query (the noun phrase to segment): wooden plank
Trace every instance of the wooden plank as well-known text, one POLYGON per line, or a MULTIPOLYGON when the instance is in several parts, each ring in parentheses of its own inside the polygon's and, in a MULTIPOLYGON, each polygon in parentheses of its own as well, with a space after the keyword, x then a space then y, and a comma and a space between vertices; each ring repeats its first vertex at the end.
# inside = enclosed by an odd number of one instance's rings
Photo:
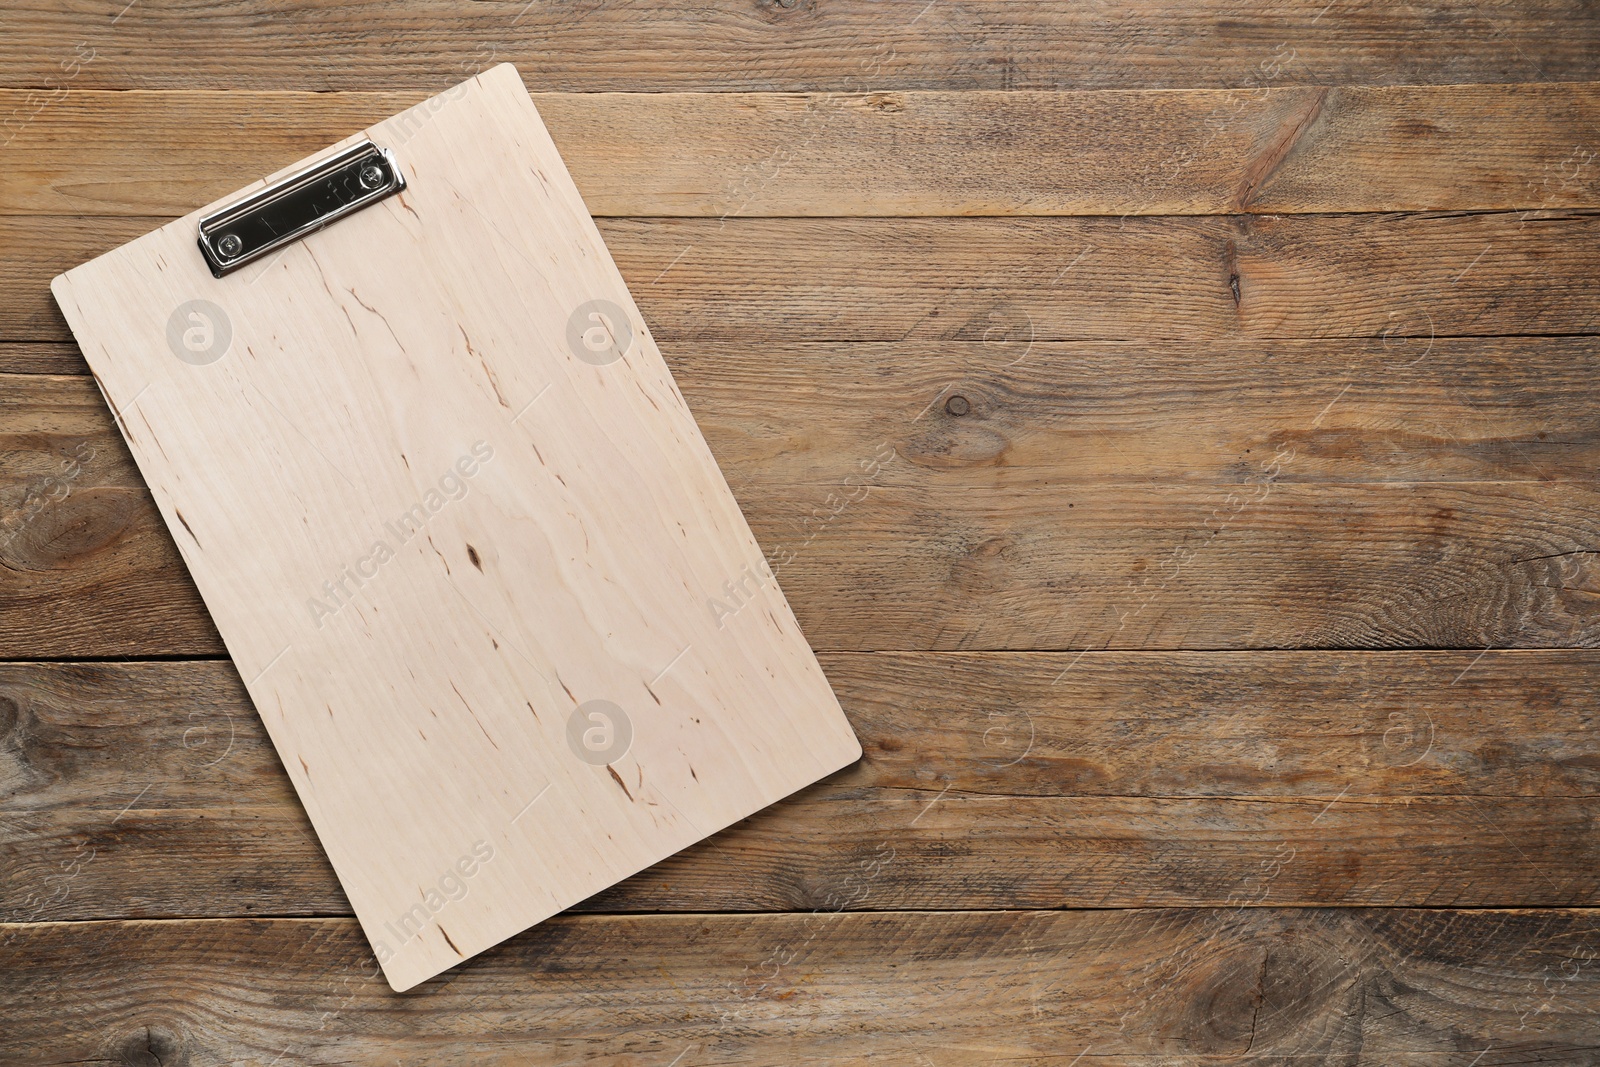
POLYGON ((115 619, 102 647, 161 655, 157 650, 185 650, 177 654, 220 653, 221 641, 147 492, 72 482, 73 457, 67 456, 58 482, 55 475, 39 475, 20 486, 8 485, 6 521, 0 528, 0 608, 10 621, 0 627, 0 644, 11 656, 29 656, 44 648, 88 648, 103 644, 93 636, 94 627, 115 619), (95 622, 83 612, 87 604, 96 605, 92 615, 105 614, 95 622))
MULTIPOLYGON (((850 94, 535 94, 534 98, 592 214, 599 216, 748 216, 1123 215, 1600 207, 1600 84, 1248 89, 1225 91, 938 92, 850 94)), ((0 181, 0 214, 181 215, 422 101, 420 93, 89 92, 68 93, 16 131, 0 181)), ((0 91, 0 114, 27 112, 28 90, 0 91)), ((431 122, 434 113, 422 108, 413 123, 431 122)))
POLYGON ((721 466, 734 483, 834 487, 887 444, 895 454, 873 483, 931 490, 958 488, 1055 490, 1132 483, 1235 484, 1331 482, 1590 481, 1600 464, 1600 415, 1593 406, 1593 384, 1600 376, 1600 342, 1592 338, 1390 338, 1305 341, 1028 342, 1025 322, 998 315, 990 341, 835 344, 670 343, 665 354, 721 466))
MULTIPOLYGON (((769 551, 805 549, 782 577, 815 641, 835 647, 885 647, 885 636, 946 648, 965 638, 971 647, 1007 647, 1013 640, 1057 645, 1115 639, 1119 646, 1152 647, 1203 641, 1214 644, 1537 643, 1585 643, 1590 631, 1585 555, 1544 562, 1535 557, 1586 549, 1594 542, 1585 521, 1565 507, 1526 526, 1524 517, 1567 491, 1535 487, 1518 500, 1501 489, 1471 489, 1459 500, 1443 489, 1412 490, 1398 485, 1384 495, 1327 488, 1315 497, 1275 490, 1266 508, 1253 508, 1227 526, 1228 538, 1252 530, 1252 544, 1243 558, 1205 548, 1197 565, 1186 558, 1191 549, 1212 544, 1203 532, 1207 517, 1237 505, 1228 492, 1191 489, 1178 498, 1151 490, 1121 490, 1078 518, 1081 501, 1056 499, 1054 512, 1065 508, 1071 534, 1054 531, 1018 497, 986 505, 969 515, 952 500, 940 505, 937 488, 967 484, 1030 487, 1033 467, 1066 443, 1098 470, 1115 454, 1113 470, 1133 481, 1163 475, 1126 458, 1147 446, 1151 421, 1187 425, 1173 410, 1137 411, 1147 382, 1132 378, 1127 399, 1132 428, 1083 426, 1079 407, 1069 406, 1050 417, 1069 420, 1078 441, 1049 437, 1014 453, 1021 463, 996 462, 997 407, 1009 381, 1024 390, 1035 361, 1026 338, 1035 331, 1029 316, 1001 300, 955 332, 991 339, 955 356, 946 383, 931 377, 908 380, 899 421, 877 437, 879 409, 862 404, 860 429, 841 443, 838 462, 780 435, 777 446, 752 438, 751 467, 729 469, 769 551), (822 468, 773 468, 765 488, 744 486, 780 454, 824 458, 835 488, 886 439, 908 463, 889 466, 882 484, 905 487, 898 495, 877 492, 834 522, 819 525, 842 493, 780 490, 776 483, 821 482, 822 468), (831 562, 848 546, 827 529, 855 521, 888 571, 867 574, 868 590, 915 589, 936 609, 887 616, 842 578, 831 562), (974 402, 963 422, 937 399, 947 387, 974 378, 982 388, 950 393, 974 402), (928 539, 919 523, 930 507, 960 512, 943 538, 928 539), (1065 575, 1079 576, 1070 604, 1084 623, 1076 624, 1045 585, 1065 575), (1334 545, 1346 537, 1370 564, 1385 552, 1394 561, 1374 571, 1349 562, 1334 545), (1140 564, 1184 569, 1182 583, 1155 582, 1133 568, 1140 564), (1348 526, 1347 502, 1384 541, 1339 532, 1348 526), (1332 541, 1308 537, 1291 528, 1297 515, 1332 531, 1332 541), (1254 587, 1291 598, 1256 615, 1254 587), (1208 591, 1241 608, 1218 611, 1182 590, 1208 591), (986 610, 1005 604, 997 629, 978 630, 986 610), (1496 545, 1500 522, 1523 531, 1496 545), (1116 523, 1134 528, 1135 539, 1124 544, 1116 523), (1144 605, 1129 629, 1120 615, 1144 605), (972 482, 949 473, 969 463, 972 482), (1467 593, 1488 598, 1463 611, 1467 593), (1023 527, 1012 529, 1012 514, 1023 514, 1023 527), (1023 616, 1013 621, 1010 608, 1020 604, 1023 616), (983 546, 1010 550, 984 556, 983 546), (910 586, 896 584, 910 571, 910 586)), ((1297 437, 1265 432, 1258 460, 1254 436, 1194 450, 1219 462, 1232 450, 1234 466, 1224 479, 1263 481, 1279 444, 1288 442, 1297 453, 1278 479, 1373 477, 1367 470, 1394 451, 1378 434, 1348 453, 1354 426, 1389 424, 1400 413, 1380 405, 1391 389, 1418 389, 1404 428, 1410 440, 1428 441, 1441 462, 1415 472, 1415 477, 1445 478, 1463 439, 1483 443, 1474 452, 1495 462, 1470 471, 1472 478, 1514 479, 1580 477, 1592 454, 1582 391, 1590 359, 1580 346, 1553 366, 1551 386, 1565 382, 1565 401, 1534 383, 1550 349, 1541 349, 1516 386, 1506 389, 1517 348, 1461 366, 1454 342, 1425 340, 1435 311, 1494 268, 1503 246, 1469 234, 1483 220, 1425 217, 1401 220, 1401 226, 1469 227, 1444 270, 1434 272, 1445 296, 1432 304, 1421 298, 1381 315, 1379 268, 1370 269, 1370 326, 1397 331, 1351 356, 1335 357, 1352 374, 1331 376, 1325 392, 1315 392, 1315 349, 1300 359, 1302 369, 1284 383, 1284 394, 1303 388, 1307 396, 1281 416, 1300 428, 1297 437), (1508 396, 1522 416, 1501 420, 1508 396), (1459 369, 1461 379, 1449 395, 1440 390, 1459 369), (1442 403, 1437 421, 1423 410, 1442 403)), ((211 654, 220 649, 141 493, 132 500, 106 493, 94 507, 72 506, 31 540, 13 540, 8 557, 16 584, 4 634, 12 655, 211 654)), ((847 366, 857 349, 847 347, 819 388, 813 367, 796 367, 796 387, 781 398, 810 436, 827 423, 810 403, 841 405, 840 395, 857 391, 877 404, 900 387, 894 379, 876 386, 885 370, 863 376, 847 366)), ((1538 311, 1582 296, 1575 271, 1568 282, 1535 279, 1537 244, 1527 247, 1527 289, 1499 295, 1538 311)), ((1514 241, 1590 220, 1499 217, 1514 241)), ((729 434, 710 431, 720 459, 730 464, 730 444, 780 418, 765 408, 754 425, 746 418, 729 434)), ((1242 390, 1250 373, 1271 380, 1266 363, 1295 359, 1270 346, 1240 365, 1242 390)), ((1130 345, 1085 368, 1087 373, 1116 383, 1130 345)), ((1082 380, 1045 378, 1036 386, 1082 396, 1092 387, 1082 380)), ((1151 386, 1173 371, 1201 379, 1207 368, 1156 364, 1151 386)), ((1199 407, 1194 412, 1223 426, 1236 424, 1236 410, 1199 407)), ((720 361, 730 346, 705 348, 709 381, 726 369, 720 361)), ((639 276, 671 263, 670 244, 639 276)), ((96 402, 86 392, 83 411, 104 423, 96 402)), ((72 446, 63 438, 51 463, 62 461, 72 446)), ((903 351, 920 358, 925 342, 912 341, 903 351)), ((1050 482, 1078 477, 1051 466, 1050 482)), ((770 383, 760 359, 748 373, 770 383)), ((1308 239, 1301 254, 1316 257, 1322 248, 1308 239)), ((1041 348, 1037 366, 1051 367, 1053 354, 1041 348)), ((1179 409, 1195 400, 1188 388, 1176 399, 1179 409)), ((765 324, 752 314, 747 321, 757 335, 765 324)), ((699 344, 685 341, 675 351, 699 351, 699 344)), ((698 412, 707 410, 702 396, 691 397, 698 412)), ((893 354, 885 359, 909 366, 915 363, 893 354)), ((1488 310, 1492 285, 1477 310, 1488 310)), ((1174 452, 1195 444, 1174 439, 1174 452)), ((1091 266, 1086 258, 1067 277, 1091 266)))
POLYGON ((1266 468, 1254 487, 1125 486, 1066 493, 1014 492, 943 494, 885 487, 849 507, 745 489, 757 536, 773 553, 794 552, 781 577, 815 646, 858 649, 1249 648, 1300 647, 1588 647, 1600 640, 1592 593, 1595 493, 1590 486, 1505 484, 1279 485, 1266 468))
MULTIPOLYGON (((1600 642, 1595 544, 1600 497, 1591 483, 1282 483, 1272 473, 1283 466, 1275 453, 1253 462, 1253 481, 1220 485, 1092 485, 1052 492, 1026 488, 983 490, 878 485, 854 464, 831 489, 752 482, 735 492, 813 648, 891 650, 1453 647, 1590 647, 1600 642)), ((216 655, 223 651, 144 489, 110 487, 56 488, 42 475, 8 486, 10 540, 0 547, 0 647, 13 657, 216 655)), ((706 592, 709 613, 737 611, 748 595, 721 587, 706 592)), ((885 473, 897 463, 876 452, 860 459, 885 473)))
MULTIPOLYGON (((607 912, 764 911, 827 908, 838 881, 875 856, 894 855, 896 868, 853 905, 866 910, 1219 905, 1246 900, 1296 906, 1589 906, 1600 900, 1593 800, 1459 797, 1336 801, 1337 794, 1289 800, 1189 798, 1022 798, 945 794, 937 781, 916 792, 787 802, 573 906, 574 910, 607 912), (1292 866, 1269 882, 1261 873, 1292 866)), ((351 907, 297 808, 144 808, 143 780, 119 795, 128 813, 105 809, 89 819, 58 811, 6 814, 1 849, 10 914, 41 920, 134 917, 349 914, 351 907)))
POLYGON ((0 342, 0 374, 73 375, 86 375, 89 369, 75 343, 59 342, 0 342))
POLYGON ((385 1065, 419 1059, 438 1065, 735 1063, 784 1067, 794 1064, 1092 1064, 1096 1067, 1250 1061, 1421 1065, 1591 1062, 1600 991, 1595 912, 1223 909, 1211 911, 945 914, 592 917, 562 919, 528 932, 412 996, 395 996, 377 980, 357 929, 345 920, 81 923, 0 928, 0 1001, 8 1020, 6 1046, 15 1062, 226 1063, 262 1067, 274 1062, 385 1065))
POLYGON ((70 342, 71 334, 48 292, 49 279, 64 270, 88 260, 152 228, 161 220, 103 219, 48 217, 12 220, 0 216, 0 291, 16 294, 17 299, 0 298, 0 341, 70 342))
MULTIPOLYGON (((1234 342, 1220 360, 1213 344, 1028 343, 1001 337, 985 342, 885 345, 670 345, 666 353, 719 463, 761 531, 785 587, 798 600, 814 639, 845 647, 885 647, 891 639, 986 645, 1014 640, 1167 645, 1194 639, 1255 643, 1586 642, 1590 556, 1534 559, 1592 544, 1582 518, 1562 533, 1536 511, 1567 491, 1547 482, 1589 482, 1598 457, 1590 386, 1598 369, 1593 338, 1382 340, 1367 342, 1234 342), (852 569, 848 527, 887 562, 868 589, 907 583, 938 610, 891 628, 839 578, 836 561, 852 569), (1037 516, 1002 536, 1003 519, 977 523, 947 490, 1001 490, 1019 508, 1066 514, 1067 529, 1054 532, 1037 516), (1179 592, 1194 576, 1230 601, 1254 586, 1289 594, 1290 605, 1227 612, 1179 592), (1457 595, 1470 587, 1502 607, 1502 617, 1463 614, 1457 595), (1349 533, 1342 503, 1362 500, 1368 527, 1386 540, 1349 533), (1521 506, 1506 485, 1414 488, 1415 481, 1525 482, 1521 506), (930 508, 955 540, 929 539, 911 527, 930 508), (1069 615, 1048 584, 1066 574, 1078 581, 1069 615), (1331 540, 1299 536, 1288 524, 1300 514, 1331 540), (1334 598, 1307 601, 1303 590, 1325 581, 1334 598), (975 637, 986 604, 1008 606, 975 637), (1393 483, 1387 491, 1338 487, 1355 482, 1393 483), (883 522, 899 523, 907 544, 896 545, 883 522), (1351 541, 1365 565, 1339 561, 1351 541), (1207 519, 1228 519, 1224 532, 1207 536, 1207 519), (1038 631, 1005 620, 1020 608, 1038 631), (1177 484, 1182 493, 1169 495, 1139 483, 1177 484), (1011 545, 996 557, 972 546, 1011 545), (1329 483, 1315 498, 1302 483, 1329 483), (995 589, 970 588, 984 574, 995 589), (1232 555, 1244 535, 1249 555, 1232 555)), ((0 557, 8 561, 0 633, 11 656, 217 654, 222 650, 98 393, 84 377, 0 377, 0 557)))
MULTIPOLYGON (((579 906, 584 911, 866 910, 1268 903, 1473 906, 1593 904, 1600 896, 1600 847, 1591 831, 1600 777, 1589 696, 1600 677, 1600 652, 1414 652, 1410 653, 830 654, 822 660, 866 751, 862 763, 579 906), (871 886, 841 902, 839 884, 878 858, 871 886)), ((4 921, 180 916, 348 914, 349 908, 233 670, 226 662, 0 665, 0 896, 4 921)))
MULTIPOLYGON (((989 342, 740 344, 676 342, 663 353, 730 483, 834 489, 850 473, 878 485, 923 488, 1039 489, 1138 483, 1252 485, 1273 469, 1278 483, 1590 481, 1600 462, 1600 414, 1593 409, 1593 382, 1600 377, 1600 337, 1535 337, 1205 342, 1036 342, 999 338, 989 342), (868 480, 858 461, 878 454, 885 444, 896 458, 868 480)), ((76 450, 90 448, 93 484, 137 488, 144 485, 73 345, 0 345, 0 367, 76 367, 77 375, 0 374, 0 492, 53 472, 76 450)))
MULTIPOLYGON (((603 219, 601 230, 653 333, 662 341, 918 341, 1031 336, 1033 340, 1384 337, 1593 333, 1600 299, 1590 281, 1600 270, 1599 213, 1561 211, 1529 213, 1022 219, 603 219)), ((165 219, 125 217, 0 216, 0 341, 66 341, 69 333, 46 292, 51 276, 153 229, 165 219)))
POLYGON ((380 6, 310 3, 278 11, 268 20, 244 0, 212 4, 203 19, 182 19, 161 8, 77 2, 10 7, 0 44, 0 85, 49 89, 290 88, 358 90, 381 86, 437 91, 498 61, 514 61, 537 88, 583 90, 736 89, 765 90, 1250 87, 1282 81, 1318 84, 1396 84, 1594 79, 1600 72, 1600 20, 1583 0, 1529 0, 1513 5, 1463 5, 1442 0, 1395 5, 1373 0, 1349 0, 1329 9, 1324 0, 1284 0, 1254 9, 1220 0, 1124 5, 1111 16, 1095 6, 1041 4, 1018 0, 874 0, 722 6, 690 2, 529 4, 524 0, 400 0, 380 6))
MULTIPOLYGON (((0 452, 6 472, 0 484, 0 612, 17 611, 18 631, 0 638, 9 655, 28 655, 30 648, 79 645, 90 639, 81 605, 94 603, 118 621, 116 643, 126 647, 221 650, 221 643, 172 540, 90 379, 22 375, 0 378, 0 452)), ((18 346, 24 359, 34 351, 68 346, 18 346)))
POLYGON ((1590 332, 1600 307, 1590 279, 1600 268, 1600 243, 1592 240, 1600 215, 1581 213, 1512 214, 1108 219, 749 220, 611 220, 603 229, 653 328, 669 339, 933 340, 1025 335, 1041 340, 1259 337, 1428 336, 1590 332))

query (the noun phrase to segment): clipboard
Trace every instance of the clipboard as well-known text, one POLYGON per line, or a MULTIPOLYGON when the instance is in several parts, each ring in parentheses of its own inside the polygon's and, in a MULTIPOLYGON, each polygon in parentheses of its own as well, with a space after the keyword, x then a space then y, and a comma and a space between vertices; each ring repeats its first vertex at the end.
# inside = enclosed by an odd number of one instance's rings
POLYGON ((391 986, 403 991, 858 759, 860 747, 514 67, 502 64, 320 154, 55 278, 51 287, 219 630, 391 986))

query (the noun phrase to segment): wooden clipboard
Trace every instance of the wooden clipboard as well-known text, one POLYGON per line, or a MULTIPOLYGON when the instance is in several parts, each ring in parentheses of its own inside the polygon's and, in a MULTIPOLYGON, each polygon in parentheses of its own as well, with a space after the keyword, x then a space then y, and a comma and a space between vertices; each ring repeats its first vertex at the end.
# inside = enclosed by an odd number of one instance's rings
POLYGON ((52 287, 393 988, 406 989, 858 759, 860 748, 514 67, 501 65, 285 171, 55 278, 52 287))

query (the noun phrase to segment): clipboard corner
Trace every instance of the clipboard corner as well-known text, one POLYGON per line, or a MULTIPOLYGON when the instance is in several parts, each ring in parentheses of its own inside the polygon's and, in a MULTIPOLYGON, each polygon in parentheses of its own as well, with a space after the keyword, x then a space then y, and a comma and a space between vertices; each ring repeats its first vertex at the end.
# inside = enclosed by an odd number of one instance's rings
POLYGON ((49 283, 49 288, 59 310, 66 319, 76 338, 77 328, 74 315, 78 310, 78 304, 74 291, 72 275, 81 270, 85 264, 64 271, 54 276, 49 283))
POLYGON ((517 67, 511 61, 504 61, 487 68, 478 74, 477 79, 480 84, 492 84, 491 79, 496 82, 509 78, 519 88, 525 93, 528 91, 525 81, 521 76, 517 67))

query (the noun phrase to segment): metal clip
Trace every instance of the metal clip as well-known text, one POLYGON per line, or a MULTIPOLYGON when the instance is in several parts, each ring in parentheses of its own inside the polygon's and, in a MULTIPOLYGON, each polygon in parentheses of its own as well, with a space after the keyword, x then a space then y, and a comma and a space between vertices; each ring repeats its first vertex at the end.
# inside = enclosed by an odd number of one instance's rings
POLYGON ((213 275, 218 278, 406 187, 393 153, 366 140, 231 205, 200 219, 198 245, 213 275))

